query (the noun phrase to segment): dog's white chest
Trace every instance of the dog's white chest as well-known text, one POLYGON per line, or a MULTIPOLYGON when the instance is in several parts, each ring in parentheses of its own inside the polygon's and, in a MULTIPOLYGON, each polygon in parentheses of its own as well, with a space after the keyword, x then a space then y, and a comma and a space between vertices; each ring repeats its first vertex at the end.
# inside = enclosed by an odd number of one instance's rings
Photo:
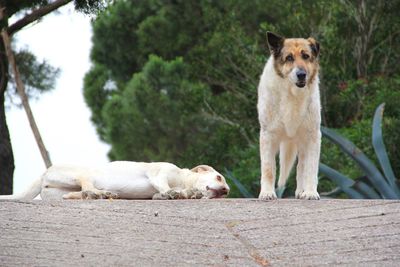
POLYGON ((286 101, 286 102, 282 104, 280 108, 280 112, 282 115, 282 120, 285 132, 287 136, 287 137, 291 138, 295 137, 298 130, 304 121, 304 119, 306 115, 307 107, 307 102, 309 101, 286 101))

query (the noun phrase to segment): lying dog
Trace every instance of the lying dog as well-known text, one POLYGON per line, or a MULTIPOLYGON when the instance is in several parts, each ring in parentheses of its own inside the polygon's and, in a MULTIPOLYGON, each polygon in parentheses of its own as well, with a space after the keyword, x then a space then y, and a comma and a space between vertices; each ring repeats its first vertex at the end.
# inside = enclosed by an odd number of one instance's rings
POLYGON ((158 199, 185 198, 217 198, 224 197, 228 194, 230 189, 223 176, 210 166, 205 165, 201 165, 191 169, 182 169, 170 163, 145 163, 122 161, 115 161, 98 168, 87 168, 68 166, 52 166, 39 178, 35 181, 27 191, 19 195, 0 196, 0 199, 8 199, 31 200, 40 194, 43 200, 57 199, 86 199, 109 198, 136 199, 149 199, 153 198, 158 199))
POLYGON ((292 38, 286 39, 269 32, 267 37, 271 55, 264 68, 258 88, 258 108, 259 120, 261 128, 260 133, 261 181, 261 190, 259 198, 265 200, 276 199, 275 186, 275 174, 276 170, 275 155, 280 149, 280 174, 278 186, 282 188, 285 184, 297 155, 298 157, 296 198, 307 199, 319 199, 317 188, 318 180, 317 176, 320 151, 321 136, 320 129, 321 118, 320 111, 319 79, 318 75, 319 67, 319 44, 312 38, 305 39, 299 38, 292 38))

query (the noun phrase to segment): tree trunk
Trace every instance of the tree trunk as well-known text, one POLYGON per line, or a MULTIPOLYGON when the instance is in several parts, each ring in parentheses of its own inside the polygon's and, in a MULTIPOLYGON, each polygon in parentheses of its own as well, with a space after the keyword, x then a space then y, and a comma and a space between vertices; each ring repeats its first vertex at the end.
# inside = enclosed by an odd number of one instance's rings
POLYGON ((13 71, 16 84, 17 90, 22 102, 22 104, 27 115, 28 119, 30 125, 41 154, 45 164, 46 168, 49 168, 52 164, 49 155, 48 151, 46 149, 42 139, 29 104, 28 98, 25 92, 25 88, 20 76, 18 68, 16 64, 15 59, 13 52, 11 48, 11 43, 7 32, 4 28, 1 33, 1 34, 6 52, 8 61, 11 66, 13 71))
POLYGON ((12 194, 13 182, 14 164, 14 160, 11 142, 8 127, 6 122, 5 109, 5 92, 7 87, 8 79, 8 63, 6 55, 5 50, 4 44, 0 36, 0 194, 12 194))

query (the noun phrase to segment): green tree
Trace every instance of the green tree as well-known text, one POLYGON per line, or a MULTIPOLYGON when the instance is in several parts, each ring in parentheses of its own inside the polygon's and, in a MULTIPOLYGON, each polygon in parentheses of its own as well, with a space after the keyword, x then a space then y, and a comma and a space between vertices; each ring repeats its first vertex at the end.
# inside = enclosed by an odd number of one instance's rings
MULTIPOLYGON (((5 44, 9 41, 4 39, 4 36, 11 36, 26 26, 37 20, 60 7, 72 1, 73 0, 57 0, 53 1, 43 0, 0 0, 0 30, 3 34, 0 38, 0 186, 0 194, 11 194, 14 168, 14 161, 13 154, 8 127, 6 122, 5 109, 5 100, 7 94, 13 102, 16 90, 15 81, 11 79, 9 63, 7 58, 5 44), (22 17, 14 23, 9 26, 9 18, 14 15, 22 15, 22 17)), ((15 57, 21 73, 21 78, 25 84, 28 96, 37 96, 38 93, 48 91, 54 87, 54 83, 58 70, 52 67, 45 62, 38 62, 33 54, 26 50, 22 50, 15 54, 15 57)), ((94 0, 85 1, 83 0, 75 0, 74 2, 76 9, 85 13, 94 13, 101 9, 104 5, 104 1, 94 0)))
POLYGON ((169 161, 184 164, 191 164, 195 154, 202 155, 208 148, 205 141, 208 137, 208 130, 215 128, 212 124, 206 121, 201 115, 202 102, 209 101, 210 96, 208 88, 204 85, 189 80, 187 69, 181 59, 167 62, 158 57, 151 56, 141 72, 134 75, 125 88, 121 95, 116 94, 107 103, 104 109, 104 119, 107 126, 106 140, 113 145, 109 156, 113 159, 121 158, 138 161, 169 161))
MULTIPOLYGON (((86 74, 84 90, 86 100, 92 111, 92 118, 102 139, 112 144, 111 159, 168 160, 188 165, 207 162, 221 170, 228 169, 256 195, 259 175, 258 126, 256 106, 258 80, 268 56, 265 34, 268 29, 289 37, 315 37, 321 44, 321 95, 323 106, 323 125, 341 129, 367 146, 371 143, 364 136, 377 103, 387 101, 384 123, 390 124, 384 135, 390 137, 386 143, 391 159, 399 158, 396 143, 400 142, 400 137, 395 133, 400 108, 395 104, 398 97, 398 68, 400 22, 396 11, 400 6, 400 1, 300 1, 242 1, 238 0, 218 1, 178 1, 154 0, 150 1, 117 1, 93 22, 94 37, 91 58, 94 67, 86 74), (185 80, 186 88, 180 92, 188 96, 195 91, 202 92, 202 98, 170 99, 160 94, 165 84, 174 84, 174 79, 177 86, 185 80), (181 139, 183 146, 178 145, 181 132, 190 131, 189 121, 193 118, 202 122, 203 129, 181 139), (182 116, 186 104, 196 106, 189 117, 182 116), (156 63, 171 72, 164 72, 149 68, 156 63), (186 75, 182 76, 180 70, 168 66, 179 62, 186 75), (163 127, 164 123, 171 130, 165 131, 163 127), (169 116, 161 111, 162 106, 169 116)), ((339 168, 350 168, 344 160, 337 160, 339 156, 334 148, 324 143, 322 157, 325 163, 332 163, 339 168)), ((400 161, 393 164, 396 173, 400 171, 400 161)), ((329 190, 332 185, 322 182, 321 188, 329 190)))

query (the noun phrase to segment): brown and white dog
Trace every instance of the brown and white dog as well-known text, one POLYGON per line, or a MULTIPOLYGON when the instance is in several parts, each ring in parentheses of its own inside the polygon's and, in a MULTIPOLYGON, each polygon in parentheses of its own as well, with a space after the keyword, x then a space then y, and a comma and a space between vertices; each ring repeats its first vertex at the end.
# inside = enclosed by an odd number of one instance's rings
POLYGON ((284 38, 272 33, 268 32, 267 39, 271 55, 263 70, 258 89, 258 109, 260 128, 261 184, 261 190, 259 198, 263 200, 276 199, 275 186, 276 165, 275 160, 276 153, 280 150, 280 172, 278 184, 278 189, 284 186, 297 155, 298 157, 296 181, 297 180, 296 198, 305 199, 320 199, 317 190, 318 178, 317 178, 321 139, 320 126, 321 119, 320 110, 319 79, 319 43, 312 38, 305 39, 301 38, 284 38))

